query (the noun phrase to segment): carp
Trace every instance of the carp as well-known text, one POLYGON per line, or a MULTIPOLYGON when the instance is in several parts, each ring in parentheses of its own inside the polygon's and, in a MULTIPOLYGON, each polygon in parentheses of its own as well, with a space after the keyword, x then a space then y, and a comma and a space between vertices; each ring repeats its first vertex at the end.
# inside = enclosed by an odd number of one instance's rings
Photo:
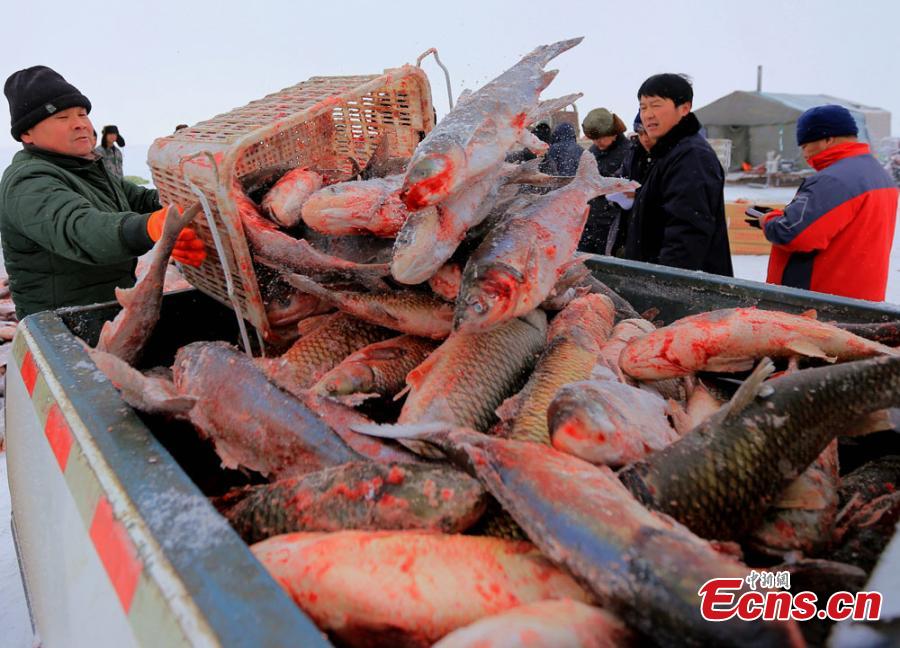
POLYGON ((547 327, 545 314, 541 311, 535 311, 522 318, 516 318, 487 333, 454 333, 445 341, 419 366, 409 373, 407 380, 410 390, 398 419, 398 424, 415 424, 442 421, 486 431, 496 419, 495 410, 502 401, 522 385, 544 346, 547 327))
POLYGON ((552 320, 548 332, 548 344, 524 388, 517 394, 506 401, 498 410, 503 436, 520 440, 529 440, 546 444, 550 443, 547 411, 556 394, 564 385, 588 378, 596 362, 600 347, 611 332, 615 308, 608 299, 600 295, 587 295, 574 300, 552 320))
POLYGON ((583 38, 575 38, 536 48, 505 72, 462 100, 435 127, 417 147, 411 159, 404 179, 400 197, 411 211, 417 211, 443 201, 477 178, 500 164, 511 147, 519 140, 526 144, 540 143, 526 129, 530 112, 539 109, 539 95, 555 78, 557 72, 546 72, 542 69, 551 60, 580 43, 583 38))
POLYGON ((393 396, 404 388, 407 374, 424 361, 436 347, 436 343, 423 338, 408 335, 404 335, 369 345, 351 354, 337 366, 326 374, 311 388, 313 392, 353 404, 368 397, 377 396, 393 396))
POLYGON ((437 465, 380 464, 369 462, 358 462, 334 467, 299 477, 280 480, 274 483, 246 487, 230 492, 213 502, 247 543, 254 543, 275 535, 300 531, 387 530, 413 529, 447 533, 460 533, 470 527, 484 513, 488 497, 478 481, 453 467, 437 465))
POLYGON ((750 570, 733 558, 722 553, 678 523, 641 505, 606 466, 597 466, 540 444, 504 439, 444 425, 420 425, 402 429, 371 426, 358 431, 437 444, 452 461, 475 476, 550 560, 572 573, 596 598, 598 604, 659 645, 803 646, 803 639, 795 622, 747 622, 734 618, 713 624, 701 618, 698 591, 711 578, 734 578, 740 582, 750 570))
POLYGON ((731 400, 709 419, 677 441, 619 472, 620 478, 643 503, 672 516, 704 537, 720 540, 738 538, 759 523, 764 512, 788 483, 800 475, 837 435, 852 427, 858 419, 876 410, 900 404, 900 356, 884 356, 830 366, 801 370, 764 382, 774 369, 770 360, 763 360, 731 400))
POLYGON ((265 195, 261 204, 263 211, 274 221, 282 227, 289 228, 297 226, 301 219, 301 211, 304 205, 312 195, 322 187, 323 179, 321 175, 305 167, 301 167, 288 172, 279 179, 265 195))
POLYGON ((591 597, 566 573, 549 562, 528 542, 458 535, 445 535, 413 531, 343 531, 332 533, 298 533, 276 536, 251 546, 251 551, 304 612, 322 629, 349 646, 394 645, 427 647, 450 632, 485 617, 525 604, 550 599, 570 599, 587 603, 591 597))
MULTIPOLYGON (((537 160, 518 165, 505 163, 499 165, 439 205, 412 213, 395 239, 391 262, 391 275, 396 281, 406 284, 416 284, 430 279, 453 256, 471 229, 488 220, 494 210, 515 196, 515 184, 534 177, 537 172, 537 160)), ((545 179, 551 177, 537 174, 545 179)))
POLYGON ((258 260, 266 261, 278 268, 312 276, 322 280, 335 279, 357 281, 365 285, 381 288, 384 284, 380 279, 390 272, 387 264, 372 264, 356 263, 318 251, 305 239, 295 239, 279 229, 260 214, 255 203, 246 194, 236 181, 229 195, 236 207, 246 237, 258 260))
POLYGON ((435 339, 445 339, 452 331, 453 306, 429 293, 410 290, 397 290, 373 293, 342 290, 331 290, 320 285, 307 277, 295 274, 286 276, 287 281, 296 288, 325 300, 344 312, 364 321, 408 334, 435 339))
POLYGON ((764 357, 782 357, 799 356, 823 359, 830 362, 860 359, 882 354, 897 354, 896 349, 868 340, 808 316, 749 308, 736 308, 713 311, 686 317, 642 337, 632 340, 620 354, 621 369, 631 377, 640 380, 669 378, 687 375, 697 371, 734 372, 749 370, 757 359, 764 357))
POLYGON ((315 325, 311 327, 279 358, 259 359, 257 363, 269 379, 283 389, 296 395, 312 386, 326 373, 335 367, 350 354, 370 344, 390 338, 394 333, 382 327, 362 321, 344 313, 338 314, 315 316, 315 325))
POLYGON ((752 545, 761 552, 778 555, 791 551, 799 551, 806 555, 816 555, 831 544, 838 507, 838 487, 839 483, 838 446, 836 438, 826 448, 800 476, 788 485, 765 515, 762 524, 753 530, 749 538, 752 545))
POLYGON ((490 233, 467 261, 454 317, 454 329, 466 332, 486 331, 503 322, 537 308, 550 294, 558 280, 571 264, 588 214, 588 201, 595 196, 636 187, 637 183, 619 178, 602 178, 599 174, 595 158, 588 152, 583 152, 574 181, 560 189, 546 195, 520 213, 508 215, 507 219, 490 233))
POLYGON ((452 303, 456 301, 459 291, 462 275, 462 269, 458 263, 451 261, 447 261, 428 281, 429 286, 435 294, 447 301, 452 303))
POLYGON ((668 421, 666 401, 648 391, 610 380, 585 380, 566 385, 560 389, 548 407, 547 418, 553 447, 593 463, 618 467, 640 459, 652 452, 665 447, 677 439, 678 435, 668 421))
POLYGON ((133 365, 139 358, 159 319, 165 280, 169 261, 180 233, 201 211, 200 203, 196 203, 180 214, 176 206, 168 207, 161 237, 155 244, 152 251, 152 259, 146 271, 132 289, 115 288, 115 296, 122 309, 112 321, 104 322, 96 348, 100 351, 110 353, 133 365))
POLYGON ((337 236, 367 234, 384 238, 393 238, 398 233, 410 214, 398 196, 402 181, 401 175, 382 178, 344 182, 321 189, 312 195, 303 206, 302 218, 306 225, 321 233, 337 236))
POLYGON ((505 612, 479 620, 469 626, 454 631, 435 644, 433 648, 518 648, 524 646, 543 646, 557 648, 617 648, 635 644, 633 633, 616 616, 605 610, 572 600, 553 600, 538 602, 517 607, 505 612))
POLYGON ((180 394, 196 399, 196 403, 188 414, 189 419, 202 435, 212 441, 223 465, 229 468, 244 467, 275 478, 290 477, 360 459, 360 455, 355 452, 317 416, 298 400, 274 386, 246 355, 225 342, 195 342, 178 349, 173 367, 174 384, 180 394))

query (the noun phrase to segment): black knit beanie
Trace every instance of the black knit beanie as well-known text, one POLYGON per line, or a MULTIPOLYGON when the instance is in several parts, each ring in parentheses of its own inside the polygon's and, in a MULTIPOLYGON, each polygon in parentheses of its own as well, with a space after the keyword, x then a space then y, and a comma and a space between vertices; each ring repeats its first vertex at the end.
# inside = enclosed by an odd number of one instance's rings
POLYGON ((92 104, 79 90, 67 82, 60 74, 45 66, 34 66, 14 73, 5 81, 4 92, 10 105, 11 133, 15 140, 21 141, 21 134, 55 113, 73 107, 84 107, 89 114, 92 104))

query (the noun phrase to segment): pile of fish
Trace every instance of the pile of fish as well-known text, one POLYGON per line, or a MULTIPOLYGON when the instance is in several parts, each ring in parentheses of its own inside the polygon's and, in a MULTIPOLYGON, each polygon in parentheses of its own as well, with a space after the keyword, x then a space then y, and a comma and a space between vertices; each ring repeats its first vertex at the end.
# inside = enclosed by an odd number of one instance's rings
POLYGON ((751 570, 833 551, 868 570, 900 511, 900 501, 891 487, 872 492, 872 484, 896 483, 900 467, 895 456, 861 468, 840 482, 836 438, 891 428, 892 408, 900 407, 900 356, 887 337, 873 340, 807 315, 741 308, 697 314, 658 328, 585 270, 576 252, 591 198, 637 188, 631 181, 600 177, 593 157, 586 152, 573 179, 547 178, 530 166, 503 161, 516 145, 543 151, 526 127, 568 98, 541 102, 538 96, 556 74, 543 69, 548 61, 580 42, 576 39, 538 48, 484 87, 463 97, 400 167, 406 172, 333 183, 313 168, 294 169, 268 187, 231 187, 261 277, 268 277, 276 295, 269 312, 286 330, 283 353, 251 358, 225 342, 201 341, 180 348, 171 369, 143 373, 134 366, 157 320, 166 262, 186 217, 171 211, 149 270, 134 289, 118 296, 124 308, 89 353, 129 404, 145 412, 188 421, 214 448, 223 466, 253 473, 256 482, 215 496, 212 501, 299 607, 341 645, 445 646, 782 645, 803 646, 804 636, 796 622, 706 622, 700 616, 698 590, 709 578, 744 577, 751 570))

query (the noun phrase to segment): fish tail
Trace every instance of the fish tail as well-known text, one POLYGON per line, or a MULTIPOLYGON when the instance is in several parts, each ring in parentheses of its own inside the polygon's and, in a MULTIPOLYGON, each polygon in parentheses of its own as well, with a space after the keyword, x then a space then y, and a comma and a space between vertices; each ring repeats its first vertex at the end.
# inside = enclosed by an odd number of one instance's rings
POLYGON ((544 67, 548 62, 566 51, 576 46, 582 41, 584 37, 578 37, 571 39, 563 40, 547 45, 540 46, 527 55, 526 59, 534 60, 538 63, 540 67, 544 67))
POLYGON ((594 156, 588 151, 584 151, 579 161, 573 184, 579 183, 584 185, 589 189, 590 197, 594 197, 622 191, 623 187, 623 180, 620 178, 613 178, 601 176, 594 156))

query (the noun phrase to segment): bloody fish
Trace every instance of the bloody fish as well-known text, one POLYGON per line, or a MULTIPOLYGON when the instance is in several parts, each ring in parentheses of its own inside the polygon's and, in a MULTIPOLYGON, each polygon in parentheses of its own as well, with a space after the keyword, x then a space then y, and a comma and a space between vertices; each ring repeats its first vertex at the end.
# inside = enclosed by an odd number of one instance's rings
POLYGON ((410 290, 395 290, 375 293, 328 289, 303 275, 285 275, 289 283, 296 288, 329 302, 342 311, 362 320, 408 334, 435 339, 445 339, 452 331, 453 306, 425 292, 410 290))
POLYGON ((509 149, 519 140, 532 143, 535 139, 526 129, 529 113, 537 108, 540 94, 554 79, 557 72, 546 72, 542 69, 551 60, 581 42, 582 38, 575 38, 536 48, 512 67, 458 103, 418 146, 411 158, 400 197, 412 212, 439 203, 502 162, 509 149))
POLYGON ((777 555, 792 551, 799 551, 806 555, 816 555, 831 544, 838 507, 838 489, 839 485, 838 444, 835 438, 803 473, 788 485, 765 515, 763 522, 751 532, 750 541, 755 548, 766 553, 777 555))
POLYGON ((338 279, 358 281, 366 285, 383 286, 381 278, 390 272, 387 264, 369 264, 357 263, 318 251, 305 239, 296 239, 281 231, 259 213, 256 205, 244 192, 236 181, 229 195, 236 205, 247 241, 258 258, 282 269, 309 275, 321 279, 338 279))
POLYGON ((151 262, 145 274, 139 279, 134 287, 129 289, 115 288, 115 296, 122 308, 113 320, 104 322, 96 348, 100 351, 112 354, 132 365, 137 361, 159 319, 164 285, 169 261, 180 233, 201 211, 198 203, 181 213, 173 206, 168 208, 161 237, 154 245, 151 262))
POLYGON ((508 438, 549 444, 548 409, 560 388, 567 384, 588 378, 596 362, 600 347, 611 332, 614 314, 613 304, 606 298, 600 295, 587 295, 574 300, 552 320, 548 332, 548 344, 524 388, 516 395, 505 402, 498 411, 501 421, 502 434, 508 438))
POLYGON ((460 287, 462 275, 462 269, 458 263, 451 261, 447 261, 428 281, 429 286, 435 294, 447 301, 452 303, 456 301, 460 287))
POLYGON ((718 551, 672 519, 648 510, 631 495, 608 467, 594 465, 540 444, 510 440, 460 429, 450 430, 433 425, 401 430, 367 429, 367 433, 385 433, 423 440, 439 445, 456 464, 473 473, 549 559, 569 571, 594 594, 599 605, 620 617, 629 626, 661 645, 804 646, 796 622, 747 622, 735 618, 713 624, 700 617, 698 591, 711 578, 744 578, 750 570, 733 558, 718 551))
POLYGON ((298 533, 276 536, 251 546, 254 554, 303 611, 322 629, 349 646, 396 645, 426 648, 450 632, 482 618, 526 603, 565 598, 587 603, 589 597, 568 574, 552 565, 531 543, 461 535, 445 535, 412 531, 342 531, 333 533, 298 533))
POLYGON ((762 515, 788 483, 798 477, 837 435, 852 427, 857 420, 874 411, 900 403, 900 356, 886 356, 793 372, 764 382, 774 369, 770 360, 763 361, 719 412, 674 443, 623 470, 618 476, 643 503, 670 515, 704 537, 720 540, 737 538, 760 522, 762 515))
MULTIPOLYGON (((535 311, 523 318, 516 318, 487 333, 454 333, 420 365, 408 374, 407 379, 410 390, 398 419, 399 424, 415 424, 442 421, 486 431, 496 419, 495 410, 506 397, 513 393, 522 385, 544 346, 546 334, 546 315, 541 311, 535 311)), ((424 451, 423 444, 415 444, 416 451, 424 451)))
POLYGON ((654 451, 666 447, 679 437, 667 419, 668 408, 665 401, 654 394, 632 386, 609 380, 587 380, 566 385, 558 391, 548 408, 547 416, 553 447, 595 464, 618 467, 639 459, 654 451))
POLYGON ((287 228, 296 227, 300 222, 302 208, 309 198, 322 187, 323 179, 321 175, 305 167, 301 167, 288 172, 279 179, 265 195, 261 204, 262 209, 270 218, 281 226, 287 228))
POLYGON ((503 322, 537 308, 549 295, 560 277, 571 264, 588 214, 587 201, 596 196, 635 187, 635 182, 618 178, 601 178, 595 160, 590 153, 584 151, 574 180, 563 188, 546 195, 524 211, 510 216, 487 236, 475 252, 470 256, 465 268, 454 320, 455 329, 466 332, 485 331, 503 322))
POLYGON ((465 473, 447 465, 381 464, 370 462, 358 462, 338 466, 302 476, 256 486, 250 486, 230 492, 214 503, 246 542, 254 543, 275 535, 300 531, 385 530, 414 529, 446 533, 460 533, 470 527, 484 512, 488 497, 479 482, 465 473))
POLYGON ((658 379, 682 376, 698 371, 733 372, 749 370, 758 358, 800 356, 835 361, 853 360, 898 352, 886 346, 857 336, 811 317, 753 308, 736 308, 719 310, 686 317, 647 335, 631 341, 621 353, 620 364, 625 373, 638 380, 658 379))
POLYGON ((308 226, 321 233, 337 236, 366 234, 386 238, 394 238, 410 214, 399 197, 402 175, 388 177, 339 183, 319 190, 306 201, 302 214, 303 220, 308 226))
POLYGON ((224 466, 231 468, 241 466, 275 478, 290 477, 357 460, 361 457, 355 452, 318 417, 298 400, 273 385, 246 355, 224 342, 194 342, 183 347, 177 352, 173 369, 174 381, 179 393, 196 399, 196 403, 188 414, 190 421, 203 436, 211 440, 224 466))
POLYGON ((556 648, 618 648, 636 644, 634 635, 615 615, 605 610, 573 600, 549 600, 520 606, 493 616, 486 617, 470 625, 452 632, 435 644, 433 648, 513 648, 517 646, 544 646, 556 648))
POLYGON ((348 403, 353 404, 366 397, 379 396, 393 396, 404 388, 407 374, 424 361, 436 347, 436 343, 423 338, 408 335, 404 335, 369 345, 351 354, 337 366, 326 374, 311 388, 313 392, 341 400, 348 399, 348 403))
POLYGON ((283 389, 296 395, 309 388, 325 374, 336 366, 350 354, 370 344, 387 339, 395 335, 389 330, 342 313, 317 316, 315 327, 311 327, 279 358, 261 359, 256 361, 268 378, 283 389))

